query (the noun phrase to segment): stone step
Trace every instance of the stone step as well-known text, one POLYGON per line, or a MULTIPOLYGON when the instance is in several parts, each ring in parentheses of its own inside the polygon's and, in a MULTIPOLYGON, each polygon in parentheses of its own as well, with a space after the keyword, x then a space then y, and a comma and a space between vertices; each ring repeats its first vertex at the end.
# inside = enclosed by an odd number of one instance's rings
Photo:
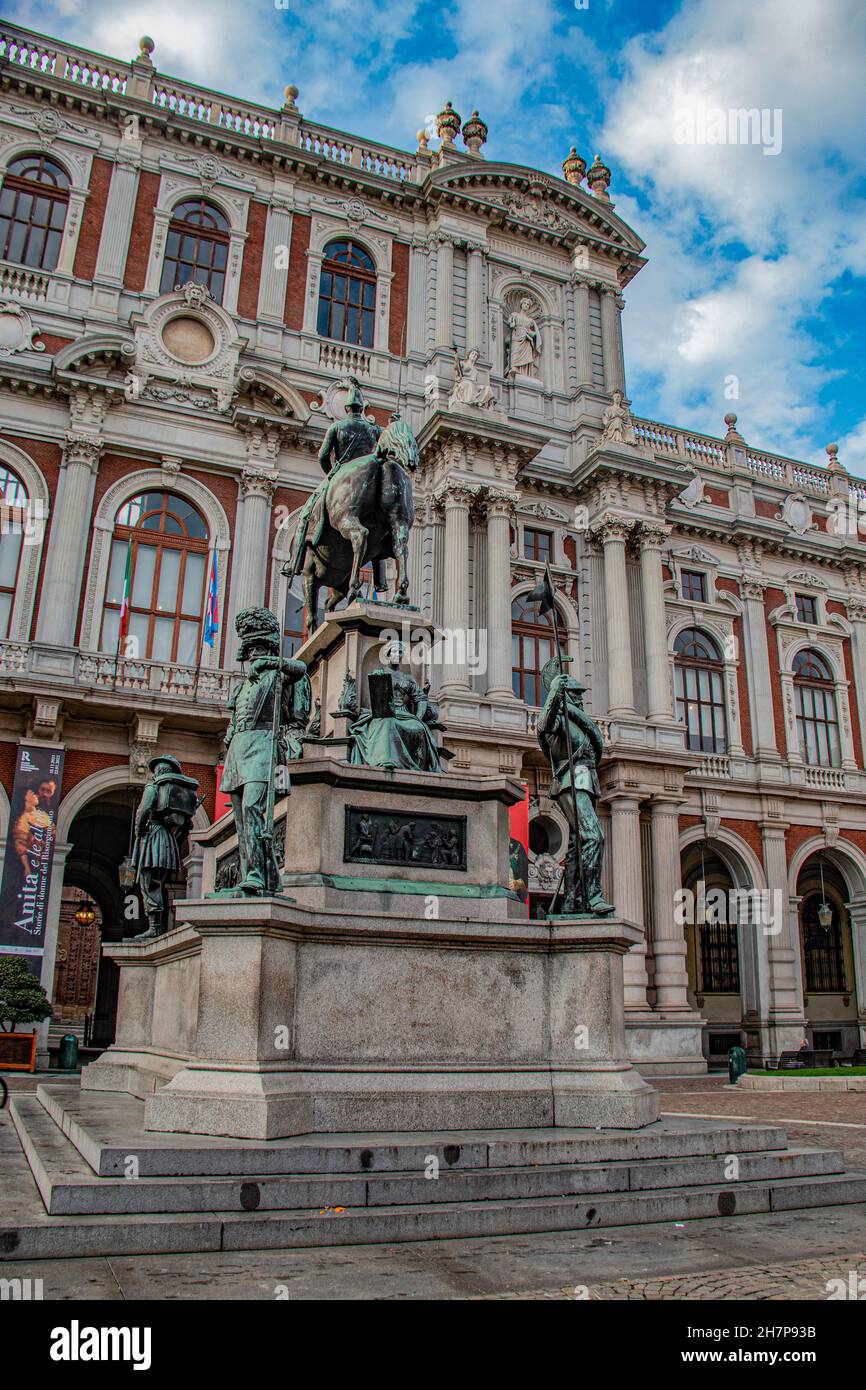
POLYGON ((240 1250, 285 1249, 525 1234, 747 1215, 759 1212, 812 1208, 866 1201, 866 1174, 740 1185, 735 1193, 718 1185, 684 1190, 616 1194, 593 1198, 539 1198, 514 1202, 450 1203, 382 1208, 351 1208, 344 1211, 304 1211, 213 1216, 148 1215, 56 1217, 31 1215, 14 1224, 4 1218, 0 1223, 0 1256, 12 1260, 240 1250))
POLYGON ((131 1156, 137 1158, 139 1177, 358 1174, 424 1171, 431 1155, 438 1159, 441 1171, 584 1163, 604 1163, 761 1152, 786 1148, 786 1132, 779 1126, 665 1118, 639 1131, 552 1129, 318 1135, 263 1142, 144 1131, 144 1102, 122 1092, 82 1092, 75 1082, 39 1084, 37 1095, 45 1109, 97 1176, 124 1177, 131 1156))
POLYGON ((844 1171, 841 1154, 829 1150, 797 1148, 736 1155, 736 1178, 731 1173, 732 1155, 607 1163, 557 1164, 444 1170, 432 1179, 422 1171, 377 1175, 323 1173, 304 1175, 250 1175, 247 1179, 202 1177, 164 1178, 140 1177, 134 1165, 125 1179, 97 1177, 33 1095, 15 1097, 10 1113, 47 1210, 52 1215, 225 1212, 349 1208, 522 1200, 536 1198, 621 1193, 728 1183, 734 1189, 742 1183, 821 1176, 844 1171))

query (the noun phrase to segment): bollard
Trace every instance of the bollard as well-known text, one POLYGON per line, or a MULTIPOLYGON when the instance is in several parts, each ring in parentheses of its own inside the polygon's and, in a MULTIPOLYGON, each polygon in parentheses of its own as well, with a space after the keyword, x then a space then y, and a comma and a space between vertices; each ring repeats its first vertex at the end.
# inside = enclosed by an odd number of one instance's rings
POLYGON ((58 1068, 62 1070, 75 1070, 78 1065, 78 1039, 76 1035, 70 1033, 63 1036, 60 1042, 58 1058, 58 1068))
POLYGON ((739 1077, 747 1072, 748 1068, 746 1053, 742 1048, 737 1046, 730 1049, 728 1053, 728 1064, 729 1078, 731 1085, 736 1084, 739 1077))

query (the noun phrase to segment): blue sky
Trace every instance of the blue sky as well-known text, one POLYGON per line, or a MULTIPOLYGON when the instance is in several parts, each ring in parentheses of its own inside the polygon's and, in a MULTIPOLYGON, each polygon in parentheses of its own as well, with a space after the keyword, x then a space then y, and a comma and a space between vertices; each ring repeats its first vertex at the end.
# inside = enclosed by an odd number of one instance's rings
POLYGON ((289 81, 300 87, 299 108, 310 119, 413 150, 417 131, 449 98, 464 118, 477 106, 490 128, 486 156, 557 172, 571 143, 590 161, 597 150, 613 170, 611 193, 618 211, 646 241, 649 263, 629 288, 624 322, 629 388, 635 413, 719 435, 725 413, 734 409, 748 443, 815 462, 825 462, 824 445, 834 439, 849 470, 866 475, 866 370, 863 350, 866 303, 866 7, 860 0, 593 0, 581 9, 571 0, 275 0, 142 0, 133 8, 102 0, 35 0, 6 6, 10 19, 127 59, 143 32, 155 39, 158 70, 275 107, 289 81), (696 141, 723 113, 740 108, 766 110, 772 155, 756 144, 696 141))

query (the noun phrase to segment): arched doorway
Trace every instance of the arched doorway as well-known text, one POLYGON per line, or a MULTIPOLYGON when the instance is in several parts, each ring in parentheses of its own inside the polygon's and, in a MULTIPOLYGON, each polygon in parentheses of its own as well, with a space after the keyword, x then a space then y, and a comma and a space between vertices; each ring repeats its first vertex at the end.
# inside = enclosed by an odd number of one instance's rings
POLYGON ((724 1065, 729 1048, 743 1045, 743 988, 739 925, 740 900, 735 879, 727 860, 712 841, 700 841, 687 846, 681 857, 681 884, 687 892, 684 930, 686 938, 689 1000, 707 1021, 703 1036, 703 1051, 710 1065, 724 1065))
POLYGON ((807 1039, 813 1048, 848 1055, 860 1046, 857 997, 857 971, 851 913, 851 891, 843 862, 824 850, 818 850, 806 859, 799 871, 796 884, 804 1009, 807 1025, 807 1039))
POLYGON ((56 1020, 76 1021, 89 1014, 89 1036, 94 1046, 107 1046, 114 1040, 119 972, 113 962, 102 958, 99 948, 102 941, 118 941, 136 930, 136 921, 141 919, 137 890, 121 886, 120 867, 130 851, 133 817, 141 789, 130 786, 107 790, 81 808, 72 821, 69 833, 70 848, 65 867, 52 1000, 56 1020), (81 926, 74 915, 83 900, 92 904, 96 916, 92 925, 81 926), (130 917, 130 894, 135 904, 130 917))

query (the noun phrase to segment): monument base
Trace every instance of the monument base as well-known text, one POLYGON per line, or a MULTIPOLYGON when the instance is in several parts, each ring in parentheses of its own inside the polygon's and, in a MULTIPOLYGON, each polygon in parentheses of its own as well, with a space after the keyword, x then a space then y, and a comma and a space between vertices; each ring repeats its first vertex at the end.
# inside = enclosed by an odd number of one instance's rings
POLYGON ((408 918, 402 914, 310 910, 281 898, 179 902, 177 930, 154 943, 105 947, 122 971, 118 1041, 83 1074, 88 1090, 124 1088, 146 1097, 145 1128, 156 1131, 266 1140, 311 1133, 555 1127, 641 1128, 659 1117, 659 1097, 627 1060, 623 1018, 622 955, 640 937, 638 928, 613 918, 561 918, 554 922, 408 918))

